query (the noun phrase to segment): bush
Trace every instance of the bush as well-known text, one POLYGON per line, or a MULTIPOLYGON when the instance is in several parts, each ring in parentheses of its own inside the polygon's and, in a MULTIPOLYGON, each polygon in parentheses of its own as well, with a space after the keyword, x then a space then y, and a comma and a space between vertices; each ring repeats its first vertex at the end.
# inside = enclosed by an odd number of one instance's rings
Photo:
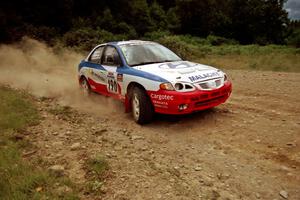
POLYGON ((182 40, 181 36, 166 36, 158 39, 158 41, 161 45, 162 44, 167 47, 173 51, 182 58, 185 59, 192 59, 195 57, 201 57, 205 56, 205 54, 199 47, 195 45, 189 44, 182 40))
POLYGON ((27 36, 28 36, 31 38, 44 41, 48 43, 52 44, 56 37, 60 35, 59 34, 58 30, 52 27, 44 26, 40 26, 36 27, 32 25, 28 25, 28 24, 23 28, 26 30, 24 30, 27 36))
POLYGON ((180 39, 181 40, 188 44, 196 45, 197 46, 206 45, 210 45, 209 41, 207 39, 193 36, 189 35, 178 35, 178 36, 180 39))
POLYGON ((293 46, 298 47, 296 48, 300 48, 300 29, 295 29, 297 30, 294 30, 292 34, 287 38, 287 44, 293 46))
POLYGON ((225 44, 230 44, 234 45, 239 43, 238 42, 232 39, 229 39, 222 37, 212 35, 208 35, 210 36, 206 36, 208 37, 206 38, 211 45, 215 46, 219 46, 225 44))
POLYGON ((122 34, 113 34, 110 32, 104 30, 98 29, 95 30, 90 28, 82 28, 80 29, 74 30, 66 33, 63 37, 62 40, 65 46, 77 47, 80 50, 88 51, 92 49, 95 45, 112 41, 128 40, 128 35, 122 34))
POLYGON ((157 41, 161 38, 168 36, 170 36, 170 32, 168 31, 152 31, 154 32, 149 32, 145 33, 143 38, 144 40, 157 41))
POLYGON ((116 24, 114 28, 114 33, 123 34, 125 34, 129 39, 133 39, 137 37, 137 33, 135 29, 133 28, 135 27, 130 26, 126 23, 125 22, 121 22, 117 24, 116 24))

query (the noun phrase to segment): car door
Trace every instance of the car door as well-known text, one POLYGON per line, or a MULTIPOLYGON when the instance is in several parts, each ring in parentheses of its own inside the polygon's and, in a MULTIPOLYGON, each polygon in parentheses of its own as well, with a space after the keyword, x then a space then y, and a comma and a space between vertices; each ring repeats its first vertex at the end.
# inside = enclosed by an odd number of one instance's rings
POLYGON ((121 67, 122 63, 120 57, 120 56, 116 48, 112 46, 108 45, 107 45, 104 50, 102 58, 102 67, 107 71, 106 82, 106 87, 108 95, 113 96, 117 98, 121 98, 120 93, 121 95, 121 87, 118 83, 118 81, 120 77, 118 76, 117 69, 119 67, 121 67))
POLYGON ((104 94, 108 93, 107 92, 106 87, 106 71, 103 67, 101 63, 102 59, 103 52, 105 48, 105 46, 99 46, 93 51, 88 59, 88 62, 86 63, 86 67, 88 67, 88 73, 86 74, 87 78, 92 90, 99 93, 104 94))

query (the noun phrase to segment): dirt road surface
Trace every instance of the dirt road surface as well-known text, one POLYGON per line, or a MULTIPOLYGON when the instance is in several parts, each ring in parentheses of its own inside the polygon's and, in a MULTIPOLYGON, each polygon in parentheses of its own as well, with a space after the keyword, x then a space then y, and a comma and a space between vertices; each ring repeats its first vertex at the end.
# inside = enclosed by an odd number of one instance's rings
MULTIPOLYGON (((97 95, 87 98, 80 97, 80 93, 72 74, 62 74, 63 77, 68 77, 70 81, 64 95, 55 95, 55 88, 51 88, 51 95, 42 94, 50 99, 38 99, 36 103, 42 116, 41 124, 28 128, 26 136, 36 147, 36 152, 28 157, 41 157, 47 161, 50 166, 55 164, 64 166, 66 176, 79 185, 84 185, 88 180, 89 175, 85 164, 87 159, 99 154, 104 156, 108 161, 110 167, 109 174, 101 187, 101 194, 90 193, 82 190, 81 199, 180 199, 184 200, 197 199, 281 199, 300 200, 300 73, 265 72, 226 70, 233 83, 233 93, 228 102, 213 109, 189 115, 177 117, 157 115, 153 123, 145 126, 141 126, 134 123, 130 115, 123 113, 122 104, 97 95), (56 113, 50 111, 57 109, 61 105, 72 106, 72 111, 65 113, 56 113), (75 144, 76 148, 70 148, 75 144)), ((0 81, 19 88, 11 79, 5 81, 5 76, 0 81)), ((51 72, 43 74, 51 81, 51 72)), ((54 80, 59 80, 58 73, 54 80)), ((29 91, 34 87, 28 87, 29 91)))

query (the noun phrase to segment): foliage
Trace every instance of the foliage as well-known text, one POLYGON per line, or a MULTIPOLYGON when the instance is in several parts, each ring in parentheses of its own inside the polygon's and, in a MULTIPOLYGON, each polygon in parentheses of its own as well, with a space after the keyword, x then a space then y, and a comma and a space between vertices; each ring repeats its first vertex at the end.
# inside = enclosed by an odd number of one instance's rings
POLYGON ((298 28, 294 30, 293 31, 289 37, 287 39, 287 44, 293 46, 298 47, 296 48, 300 48, 300 28, 298 28))
POLYGON ((90 41, 101 41, 102 37, 105 41, 113 39, 125 38, 133 39, 142 36, 146 33, 159 31, 195 36, 205 38, 211 35, 216 35, 221 37, 211 38, 216 45, 223 43, 221 38, 231 38, 242 44, 258 43, 264 45, 272 43, 283 44, 288 36, 288 30, 289 20, 287 17, 287 13, 283 8, 283 4, 285 0, 253 0, 249 1, 239 0, 225 0, 221 1, 213 0, 178 0, 174 1, 166 0, 134 0, 130 1, 120 0, 109 1, 105 0, 60 0, 30 1, 13 0, 3 3, 0 9, 0 25, 3 31, 0 32, 0 42, 13 42, 20 39, 25 35, 51 43, 53 39, 63 37, 67 44, 73 45, 76 39, 83 42, 83 46, 90 46, 79 37, 91 37, 90 41))
POLYGON ((149 8, 150 17, 153 23, 153 25, 152 29, 155 30, 162 30, 166 28, 168 24, 167 19, 167 17, 165 12, 161 6, 155 1, 154 1, 149 8))
POLYGON ((98 29, 94 30, 90 28, 86 27, 88 28, 83 28, 67 32, 62 38, 63 43, 68 46, 73 47, 79 47, 81 51, 82 50, 88 51, 92 49, 96 44, 112 41, 126 40, 129 39, 128 35, 116 34, 112 34, 112 33, 105 30, 98 29))
POLYGON ((149 32, 145 33, 144 38, 142 39, 153 41, 159 40, 161 38, 166 36, 170 36, 170 32, 166 31, 152 31, 154 32, 149 32))
POLYGON ((194 56, 200 55, 199 54, 197 47, 193 45, 191 45, 181 40, 179 36, 164 36, 166 37, 159 38, 158 41, 159 43, 164 45, 175 52, 175 53, 184 59, 192 59, 193 55, 194 56))
POLYGON ((207 38, 207 39, 211 45, 215 46, 219 46, 223 44, 238 44, 238 42, 232 39, 229 39, 222 37, 211 35, 210 34, 207 38))

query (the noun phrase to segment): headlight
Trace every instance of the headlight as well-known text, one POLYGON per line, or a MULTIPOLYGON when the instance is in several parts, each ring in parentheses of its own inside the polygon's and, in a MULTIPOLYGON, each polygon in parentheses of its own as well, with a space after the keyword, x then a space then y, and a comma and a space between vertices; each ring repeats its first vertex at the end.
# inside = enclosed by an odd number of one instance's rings
POLYGON ((178 90, 182 90, 184 87, 185 86, 181 83, 176 83, 175 85, 175 89, 178 90))
POLYGON ((196 89, 195 86, 190 83, 182 82, 177 82, 179 83, 175 83, 175 86, 174 84, 176 91, 183 92, 187 92, 194 91, 196 89))
POLYGON ((175 90, 172 84, 170 83, 164 83, 160 84, 160 89, 165 90, 172 90, 170 91, 175 90))

